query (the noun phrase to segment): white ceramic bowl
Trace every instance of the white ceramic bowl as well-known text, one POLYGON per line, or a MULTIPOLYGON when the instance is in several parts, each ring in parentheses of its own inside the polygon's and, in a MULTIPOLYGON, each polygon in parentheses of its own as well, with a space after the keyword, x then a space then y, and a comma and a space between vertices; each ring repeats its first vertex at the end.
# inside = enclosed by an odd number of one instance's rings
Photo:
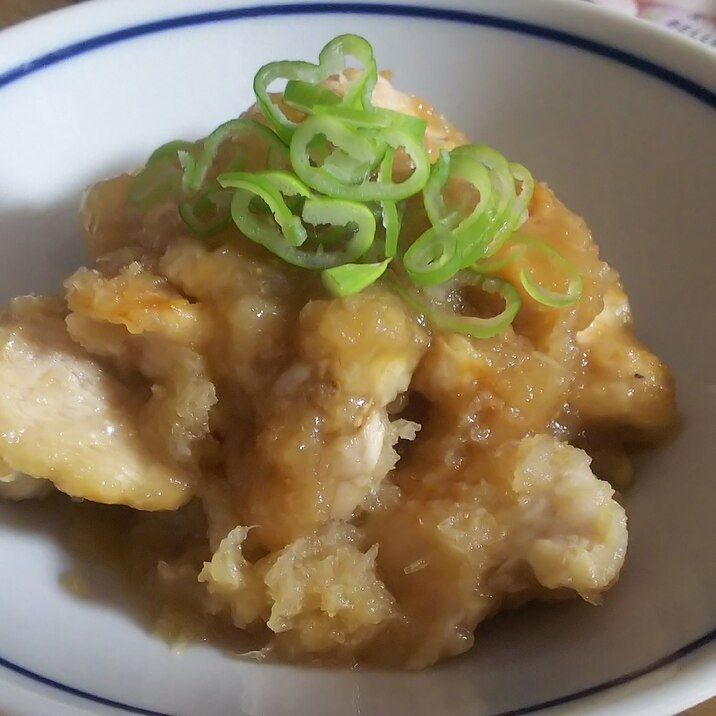
POLYGON ((607 259, 621 270, 635 307, 639 333, 674 369, 686 425, 676 441, 641 461, 639 484, 627 498, 632 542, 622 580, 599 609, 576 603, 515 614, 481 627, 473 653, 420 674, 322 670, 248 663, 226 657, 209 645, 194 646, 179 655, 145 632, 120 605, 73 599, 58 585, 58 575, 73 560, 56 539, 65 527, 24 506, 0 505, 0 712, 20 716, 118 712, 196 716, 264 716, 332 714, 492 716, 509 713, 670 714, 716 693, 716 479, 716 320, 714 191, 716 162, 716 54, 635 20, 610 15, 587 4, 554 0, 451 0, 443 5, 321 4, 256 5, 241 0, 107 0, 82 4, 0 34, 0 298, 53 287, 83 259, 76 211, 83 188, 94 180, 140 162, 156 144, 177 136, 200 135, 250 104, 251 79, 258 65, 275 58, 312 58, 327 39, 345 30, 363 34, 374 44, 381 66, 395 69, 397 85, 431 99, 474 138, 498 147, 552 185, 569 206, 587 217, 607 259))

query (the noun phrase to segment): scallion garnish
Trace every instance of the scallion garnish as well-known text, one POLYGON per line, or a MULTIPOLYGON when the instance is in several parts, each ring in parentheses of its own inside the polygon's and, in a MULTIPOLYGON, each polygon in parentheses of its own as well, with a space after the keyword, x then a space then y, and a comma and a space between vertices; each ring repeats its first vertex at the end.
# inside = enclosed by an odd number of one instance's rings
POLYGON ((192 201, 179 202, 177 206, 179 215, 190 230, 197 236, 206 236, 226 228, 229 224, 231 216, 229 210, 232 198, 231 192, 216 190, 206 190, 192 201))
MULTIPOLYGON (((384 253, 386 258, 391 259, 395 257, 397 253, 402 220, 397 203, 391 200, 383 200, 381 203, 381 216, 385 234, 384 245, 384 253)), ((378 182, 392 182, 393 176, 393 167, 395 152, 394 148, 388 148, 381 163, 378 175, 378 182)))
POLYGON ((512 284, 496 277, 484 277, 470 271, 462 271, 453 277, 452 291, 456 291, 469 287, 474 287, 487 293, 499 295, 504 301, 504 308, 499 314, 489 317, 472 316, 456 312, 448 302, 430 295, 429 290, 407 286, 398 279, 392 280, 391 285, 412 308, 442 330, 469 335, 478 338, 487 338, 503 332, 511 325, 519 310, 521 303, 519 292, 512 284))
POLYGON ((205 139, 201 152, 195 160, 190 155, 182 163, 184 167, 183 187, 188 194, 199 192, 204 185, 220 150, 228 143, 234 143, 234 158, 225 164, 224 170, 238 170, 243 162, 237 160, 241 155, 242 145, 237 143, 238 139, 247 137, 251 140, 261 139, 265 143, 266 151, 265 165, 270 169, 280 169, 289 167, 289 158, 287 148, 271 130, 253 119, 240 118, 228 121, 218 127, 205 139))
MULTIPOLYGON (((331 76, 337 74, 345 69, 347 56, 356 57, 363 65, 363 70, 353 81, 349 82, 341 102, 347 107, 359 109, 370 109, 372 92, 377 80, 377 67, 370 44, 364 38, 354 35, 343 35, 335 38, 320 51, 318 65, 300 61, 282 61, 269 63, 258 70, 254 80, 254 89, 258 106, 277 134, 286 144, 290 143, 292 134, 300 124, 289 119, 269 95, 269 86, 274 82, 282 79, 314 85, 320 85, 331 76)), ((304 84, 303 85, 302 100, 308 95, 304 84)))
POLYGON ((511 239, 506 255, 498 259, 478 261, 474 264, 473 269, 476 273, 483 275, 491 275, 494 271, 503 269, 512 264, 517 264, 519 268, 519 279, 526 293, 538 303, 554 308, 563 308, 574 304, 580 298, 583 287, 582 277, 577 268, 553 247, 536 238, 520 233, 511 239), (567 286, 565 292, 559 292, 543 287, 532 277, 530 254, 538 253, 550 263, 562 271, 567 286))
POLYGON ((583 283, 578 271, 557 250, 533 238, 514 233, 525 223, 535 184, 529 171, 486 145, 470 144, 442 152, 432 167, 424 144, 425 120, 372 105, 372 95, 377 79, 377 67, 370 43, 355 35, 340 35, 321 49, 318 63, 282 61, 265 64, 254 77, 254 92, 265 124, 248 118, 233 119, 217 128, 201 143, 171 142, 159 148, 132 182, 129 199, 142 209, 163 201, 175 201, 180 217, 194 234, 205 237, 234 223, 243 236, 259 244, 285 262, 304 269, 319 270, 324 288, 338 298, 364 290, 382 277, 406 302, 438 328, 483 338, 501 333, 511 324, 520 308, 520 291, 495 272, 511 273, 513 263, 526 296, 552 309, 568 306, 579 300, 583 283), (500 296, 505 306, 496 316, 465 315, 439 296, 448 286, 451 291, 479 291, 500 296), (412 242, 400 234, 406 199, 420 195, 430 226, 412 242), (562 293, 540 285, 530 267, 537 254, 563 273, 567 289, 562 293), (248 166, 258 143, 266 149, 260 171, 248 166), (281 99, 269 93, 272 83, 286 81, 281 99), (355 58, 363 68, 347 72, 348 57, 355 58), (327 81, 340 74, 340 83, 327 81))
POLYGON ((245 173, 224 174, 220 179, 221 186, 235 190, 231 204, 231 216, 246 237, 260 244, 288 263, 302 268, 325 269, 356 261, 368 251, 375 238, 376 224, 373 214, 364 204, 316 196, 294 176, 286 172, 262 172, 257 174, 245 173), (334 231, 324 231, 318 236, 316 249, 302 248, 308 237, 304 222, 313 226, 346 227, 346 231, 339 233, 339 237, 347 236, 342 246, 333 247, 338 240, 334 231), (304 198, 301 216, 294 215, 287 205, 284 196, 300 196, 304 198), (251 208, 253 197, 259 197, 270 209, 272 215, 254 213, 251 208))
POLYGON ((385 272, 391 260, 387 259, 379 263, 359 264, 346 264, 323 270, 321 274, 322 281, 327 290, 334 296, 343 297, 360 292, 377 281, 385 272))
POLYGON ((386 128, 382 129, 362 129, 335 115, 317 114, 305 119, 294 132, 290 147, 291 163, 296 174, 311 188, 333 198, 341 198, 364 202, 385 200, 394 201, 405 199, 421 191, 430 173, 430 164, 422 139, 418 140, 412 133, 403 129, 386 128), (393 181, 377 181, 371 176, 388 147, 405 152, 412 162, 414 172, 400 184, 393 181), (336 160, 330 166, 327 159, 322 166, 313 166, 307 146, 318 137, 325 137, 335 148, 344 166, 348 161, 363 168, 350 182, 336 170, 336 160))
POLYGON ((144 209, 170 199, 176 199, 180 197, 182 188, 182 169, 179 159, 179 152, 189 153, 198 151, 196 144, 181 140, 175 140, 162 145, 151 154, 144 167, 134 178, 130 187, 129 200, 134 204, 144 209))

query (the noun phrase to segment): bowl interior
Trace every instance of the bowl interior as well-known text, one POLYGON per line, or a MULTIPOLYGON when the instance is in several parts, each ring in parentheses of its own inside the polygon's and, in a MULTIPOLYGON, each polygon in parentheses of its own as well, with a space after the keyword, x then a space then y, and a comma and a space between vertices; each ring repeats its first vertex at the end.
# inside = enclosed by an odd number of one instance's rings
POLYGON ((336 672, 249 663, 227 657, 210 645, 189 646, 180 656, 146 633, 121 600, 78 600, 65 594, 56 577, 78 558, 62 546, 63 518, 35 505, 0 505, 0 563, 12 577, 0 592, 0 629, 0 658, 51 679, 117 702, 167 714, 314 714, 330 702, 332 714, 495 714, 549 702, 643 669, 711 632, 716 624, 716 522, 713 518, 716 486, 711 474, 716 457, 716 371, 712 357, 716 344, 712 195, 716 132, 716 110, 683 90, 622 63, 558 41, 507 28, 407 16, 332 13, 231 19, 158 32, 117 42, 48 67, 0 89, 0 134, 6 138, 0 170, 0 298, 56 287, 83 258, 77 212, 82 191, 91 181, 139 164, 155 146, 171 138, 200 136, 251 103, 250 85, 257 66, 278 57, 312 58, 327 39, 346 30, 363 34, 373 43, 381 67, 395 69, 395 85, 431 100, 473 139, 495 146, 548 182, 567 205, 586 217, 607 260, 620 270, 633 304, 639 336, 670 364, 676 376, 684 427, 677 440, 641 459, 638 486, 626 497, 630 521, 630 551, 622 579, 599 609, 576 603, 552 608, 530 608, 480 627, 474 652, 421 674, 362 671, 336 672))

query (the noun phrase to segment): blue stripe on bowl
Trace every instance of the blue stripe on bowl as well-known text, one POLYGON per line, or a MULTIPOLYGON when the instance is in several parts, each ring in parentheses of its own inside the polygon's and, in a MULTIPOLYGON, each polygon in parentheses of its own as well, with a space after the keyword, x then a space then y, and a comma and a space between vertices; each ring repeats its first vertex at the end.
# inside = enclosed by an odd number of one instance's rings
MULTIPOLYGON (((513 710, 496 713, 490 716, 524 716, 540 710, 567 704, 630 682, 676 662, 716 640, 716 628, 710 632, 667 655, 641 668, 610 680, 557 698, 513 710)), ((20 675, 47 686, 54 688, 71 695, 126 712, 146 716, 172 716, 165 713, 130 705, 110 699, 67 685, 24 668, 0 657, 0 666, 20 675)))
POLYGON ((617 48, 570 33, 521 21, 479 13, 431 7, 389 4, 366 5, 348 2, 317 2, 297 5, 271 4, 179 16, 133 26, 100 35, 59 48, 13 68, 0 75, 0 88, 52 65, 112 44, 126 40, 179 28, 248 18, 316 14, 362 14, 397 17, 402 16, 455 22, 499 29, 548 40, 578 48, 627 65, 663 81, 716 108, 716 93, 701 85, 663 66, 617 48))
MULTIPOLYGON (((358 14, 438 20, 491 28, 533 37, 583 50, 628 66, 675 87, 716 110, 716 93, 701 85, 663 66, 617 48, 570 33, 526 22, 473 12, 406 5, 315 2, 298 5, 271 4, 178 16, 132 26, 86 39, 54 50, 8 70, 0 75, 0 89, 52 66, 90 52, 128 40, 180 28, 261 17, 321 14, 358 14)), ((716 640, 716 628, 673 652, 641 668, 610 680, 564 696, 491 716, 522 716, 547 708, 566 704, 632 681, 678 661, 716 640)), ((163 713, 119 702, 53 680, 0 657, 0 667, 71 695, 126 712, 146 716, 171 716, 163 713)))
POLYGON ((133 706, 97 695, 54 680, 22 667, 0 657, 0 666, 8 670, 46 686, 56 689, 72 696, 78 697, 104 706, 111 707, 129 713, 144 716, 171 716, 171 715, 156 711, 133 706))

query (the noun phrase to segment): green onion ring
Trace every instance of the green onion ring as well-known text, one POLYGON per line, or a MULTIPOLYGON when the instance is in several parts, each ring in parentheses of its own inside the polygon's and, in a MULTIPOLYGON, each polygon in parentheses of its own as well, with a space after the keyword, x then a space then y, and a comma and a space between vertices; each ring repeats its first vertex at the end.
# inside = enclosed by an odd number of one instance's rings
MULTIPOLYGON (((402 221, 396 201, 380 201, 381 211, 381 218, 385 233, 384 249, 385 257, 392 259, 397 253, 402 221)), ((386 152, 380 166, 380 170, 378 176, 378 182, 392 181, 393 169, 393 164, 395 152, 394 148, 389 148, 386 152)))
POLYGON ((447 150, 441 150, 438 158, 431 168, 430 175, 423 190, 423 200, 426 212, 430 221, 433 226, 441 226, 451 229, 459 222, 459 216, 457 212, 448 213, 442 193, 443 188, 449 180, 451 155, 447 150))
POLYGON ((499 295, 505 300, 505 307, 496 317, 484 318, 456 314, 449 308, 431 301, 422 291, 405 286, 399 279, 393 279, 390 283, 408 305, 419 314, 423 315, 427 320, 441 330, 458 333, 476 338, 489 338, 504 332, 511 324, 518 312, 521 304, 519 292, 509 283, 494 277, 485 278, 469 271, 462 271, 457 277, 462 285, 478 285, 485 291, 499 295))
POLYGON ((247 118, 231 119, 219 126, 206 138, 202 151, 197 159, 186 164, 183 182, 183 186, 186 192, 191 193, 199 191, 204 183, 218 152, 222 145, 227 139, 239 137, 246 135, 258 135, 267 145, 267 158, 266 163, 269 168, 283 168, 288 166, 289 160, 287 149, 274 132, 264 125, 252 119, 247 118))
POLYGON ((309 269, 321 269, 330 268, 355 261, 368 251, 374 240, 376 225, 374 216, 368 207, 358 203, 312 196, 309 190, 293 176, 285 172, 265 172, 257 174, 239 173, 222 175, 219 179, 221 185, 235 190, 231 205, 231 214, 235 224, 246 237, 260 244, 290 264, 309 269), (314 225, 344 226, 353 225, 357 227, 341 251, 326 251, 326 246, 335 241, 337 234, 329 231, 325 232, 318 251, 312 252, 299 248, 306 241, 307 233, 300 218, 294 215, 287 206, 282 194, 292 195, 299 194, 305 197, 302 214, 304 221, 314 225), (270 225, 267 221, 259 219, 249 208, 254 195, 260 197, 271 210, 276 225, 270 225))
POLYGON ((355 35, 340 35, 330 42, 320 51, 318 65, 300 61, 282 61, 269 63, 260 68, 254 79, 254 90, 259 108, 272 125, 274 130, 285 143, 289 144, 298 124, 288 119, 281 109, 271 99, 268 89, 273 82, 280 79, 295 80, 316 85, 324 81, 330 76, 341 72, 345 67, 345 59, 349 54, 356 57, 364 64, 364 71, 354 80, 349 83, 342 100, 345 105, 361 109, 368 109, 371 105, 370 99, 377 77, 377 67, 370 44, 365 39, 355 35))
POLYGON ((218 180, 221 187, 242 190, 235 192, 231 205, 231 215, 240 230, 249 238, 263 245, 274 253, 278 253, 276 247, 284 243, 289 247, 297 247, 304 243, 307 237, 306 231, 299 217, 295 216, 287 206, 283 195, 310 197, 310 191, 293 176, 287 172, 275 172, 249 173, 243 172, 222 174, 218 180), (254 214, 249 205, 254 196, 258 196, 269 208, 278 227, 269 225, 254 214))
POLYGON ((580 299, 583 289, 583 279, 577 268, 557 250, 543 241, 527 235, 522 234, 511 239, 508 256, 488 262, 479 261, 473 266, 473 270, 480 274, 491 274, 495 271, 517 262, 521 262, 519 277, 525 292, 538 303, 553 308, 562 308, 572 306, 580 299), (529 263, 525 258, 530 249, 536 250, 548 257, 551 262, 563 270, 567 279, 567 288, 565 292, 557 292, 540 286, 532 277, 529 270, 529 263))
POLYGON ((231 221, 230 206, 232 195, 229 191, 210 189, 204 192, 192 201, 178 202, 177 209, 182 220, 195 235, 205 237, 222 230, 228 226, 231 221), (198 213, 209 208, 204 217, 198 213))
POLYGON ((430 163, 422 141, 418 141, 408 132, 387 127, 380 134, 380 139, 395 149, 402 148, 411 159, 414 169, 411 175, 401 183, 366 179, 356 184, 348 184, 341 181, 323 167, 313 167, 309 158, 308 145, 318 136, 324 136, 335 146, 359 161, 381 160, 382 156, 376 157, 378 143, 369 139, 369 135, 350 128, 336 118, 325 115, 314 115, 304 120, 294 133, 290 148, 291 162, 296 173, 309 187, 331 197, 364 202, 375 201, 396 201, 407 198, 420 191, 429 177, 430 163))
POLYGON ((488 169, 491 180, 494 198, 493 203, 491 224, 488 230, 489 234, 484 253, 489 256, 495 253, 509 236, 510 232, 509 225, 513 206, 516 200, 516 192, 513 177, 508 163, 504 156, 489 146, 477 144, 458 146, 452 153, 457 157, 468 157, 482 164, 488 169))
POLYGON ((455 232, 438 226, 429 228, 408 247, 403 256, 403 265, 408 275, 414 283, 420 286, 435 285, 442 283, 451 278, 460 268, 460 256, 457 239, 455 232))
POLYGON ((335 58, 341 63, 341 70, 346 66, 346 57, 352 56, 359 60, 363 66, 363 71, 349 82, 344 92, 343 104, 348 107, 367 110, 372 108, 372 98, 373 90, 377 81, 377 65, 371 44, 362 37, 354 34, 345 34, 332 39, 320 53, 319 58, 326 57, 335 58))
POLYGON ((340 103, 342 100, 341 96, 324 86, 301 80, 289 80, 286 85, 283 95, 283 102, 289 106, 305 114, 309 114, 313 112, 316 105, 332 106, 340 103))
POLYGON ((130 186, 128 200, 144 210, 163 200, 179 196, 181 192, 182 171, 178 158, 178 153, 196 151, 198 145, 184 140, 173 140, 159 147, 151 154, 142 170, 133 177, 130 186))
POLYGON ((385 272, 390 262, 390 258, 378 263, 360 264, 346 264, 323 270, 321 274, 322 283, 328 292, 335 297, 344 297, 360 292, 377 281, 385 272))

